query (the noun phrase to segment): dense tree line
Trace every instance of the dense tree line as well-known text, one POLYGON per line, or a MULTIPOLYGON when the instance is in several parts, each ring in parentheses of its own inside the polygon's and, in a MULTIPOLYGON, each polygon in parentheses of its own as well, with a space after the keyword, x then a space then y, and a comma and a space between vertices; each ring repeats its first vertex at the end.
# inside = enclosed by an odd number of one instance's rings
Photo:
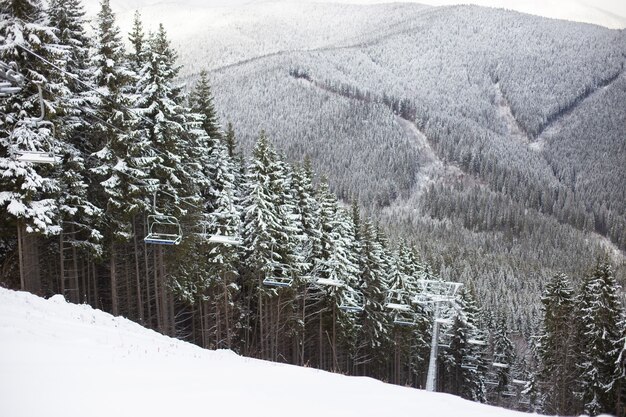
MULTIPOLYGON (((410 303, 408 311, 389 308, 393 294, 417 294, 423 280, 457 279, 433 253, 423 254, 361 211, 356 201, 348 208, 331 190, 327 180, 316 178, 311 162, 289 163, 261 132, 248 158, 238 148, 233 127, 221 131, 207 73, 203 73, 188 97, 177 83, 177 57, 162 26, 147 35, 137 13, 126 50, 108 0, 102 0, 93 37, 86 36, 84 14, 79 0, 51 2, 46 10, 38 0, 1 0, 0 59, 24 75, 21 91, 1 98, 0 154, 1 186, 0 254, 3 284, 47 296, 59 292, 72 302, 89 304, 207 348, 227 348, 249 356, 325 369, 352 375, 366 375, 402 385, 421 387, 425 384, 435 311, 427 304, 410 303), (44 150, 59 158, 51 165, 26 163, 19 156, 44 150), (46 121, 36 120, 42 96, 46 121)), ((460 293, 454 315, 440 324, 437 389, 473 400, 527 409, 550 410, 565 401, 558 382, 571 376, 549 370, 559 363, 575 365, 579 407, 592 414, 611 410, 612 401, 622 404, 624 395, 623 320, 612 270, 605 261, 585 280, 578 299, 553 311, 549 289, 544 301, 546 320, 536 355, 517 353, 508 312, 482 310, 472 278, 460 293), (549 356, 564 353, 556 345, 574 304, 584 318, 569 340, 576 341, 572 362, 549 356)), ((495 212, 489 217, 465 220, 469 229, 514 228, 516 219, 495 212)), ((390 107, 406 119, 417 113, 409 101, 384 97, 380 107, 390 107)), ((385 206, 403 193, 389 186, 377 205, 385 206)), ((369 97, 346 87, 343 95, 370 101, 369 97)), ((394 142, 387 140, 378 151, 382 155, 394 142)), ((444 190, 428 189, 432 201, 444 190)), ((498 195, 491 205, 505 204, 498 195)), ((530 341, 526 334, 516 345, 530 341)), ((408 157, 397 166, 408 167, 408 157)), ((309 79, 299 71, 296 78, 309 79)))
MULTIPOLYGON (((395 24, 391 33, 378 26, 352 36, 352 43, 339 41, 309 52, 307 44, 290 48, 292 38, 284 42, 283 52, 219 68, 212 72, 220 118, 235 121, 242 149, 252 150, 260 125, 292 162, 307 154, 319 170, 328 176, 332 189, 342 200, 357 196, 365 210, 395 235, 410 239, 437 270, 447 277, 474 278, 476 289, 489 308, 507 310, 507 318, 514 331, 529 332, 540 308, 539 298, 549 276, 560 270, 577 280, 589 261, 610 246, 605 237, 623 251, 615 251, 616 274, 621 285, 626 282, 623 249, 625 198, 624 157, 624 74, 620 74, 624 53, 624 32, 572 22, 550 20, 509 11, 463 6, 417 12, 399 4, 409 18, 395 24), (237 92, 239 85, 247 92, 244 100, 237 92)), ((230 38, 228 56, 219 57, 219 48, 194 49, 193 56, 211 56, 214 62, 232 62, 233 55, 256 56, 263 46, 230 38)), ((380 21, 393 21, 399 9, 380 7, 380 21)), ((271 31, 264 25, 241 29, 260 34, 271 31)), ((189 79, 194 79, 192 68, 188 67, 189 79)))
MULTIPOLYGON (((20 92, 2 98, 2 202, 6 215, 2 217, 3 284, 45 295, 60 293, 75 303, 87 303, 209 348, 230 348, 248 355, 378 378, 416 386, 423 385, 432 310, 414 311, 416 327, 398 328, 385 304, 389 289, 403 291, 416 287, 415 281, 431 275, 410 246, 390 243, 381 228, 360 213, 357 204, 347 211, 331 192, 325 180, 317 181, 310 164, 294 165, 285 162, 262 133, 249 159, 238 153, 232 127, 225 134, 218 126, 207 76, 203 75, 188 98, 176 83, 176 56, 161 25, 155 33, 145 34, 138 14, 129 37, 131 49, 125 48, 108 0, 103 1, 95 23, 95 35, 89 40, 84 30, 84 16, 80 2, 52 2, 46 10, 38 1, 22 0, 2 4, 2 59, 25 76, 20 92), (21 156, 38 152, 56 155, 49 165, 22 161, 21 156), (242 240, 229 244, 213 243, 212 235, 242 240), (33 117, 39 110, 40 88, 46 122, 33 117), (392 359, 387 354, 388 348, 397 352, 392 359)), ((460 315, 455 325, 465 338, 478 331, 478 324, 460 315)), ((484 398, 478 381, 467 397, 484 398)), ((447 364, 460 366, 461 355, 447 364)))

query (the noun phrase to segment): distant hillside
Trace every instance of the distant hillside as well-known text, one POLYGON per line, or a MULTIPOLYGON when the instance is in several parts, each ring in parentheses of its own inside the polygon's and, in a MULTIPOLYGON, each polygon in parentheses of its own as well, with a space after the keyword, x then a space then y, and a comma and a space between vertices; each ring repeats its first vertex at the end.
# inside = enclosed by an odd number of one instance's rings
POLYGON ((368 5, 306 4, 267 2, 240 8, 173 7, 163 4, 141 9, 146 21, 185 22, 173 35, 185 77, 191 84, 202 67, 210 70, 217 106, 224 122, 232 120, 242 147, 248 153, 261 128, 293 161, 309 155, 318 171, 327 174, 336 192, 346 201, 355 198, 396 232, 396 237, 414 241, 445 278, 475 282, 483 301, 503 306, 510 313, 527 312, 518 325, 525 328, 537 313, 539 296, 547 276, 560 269, 579 278, 600 251, 611 250, 617 263, 623 262, 626 245, 626 111, 626 32, 475 6, 427 7, 411 4, 368 5))

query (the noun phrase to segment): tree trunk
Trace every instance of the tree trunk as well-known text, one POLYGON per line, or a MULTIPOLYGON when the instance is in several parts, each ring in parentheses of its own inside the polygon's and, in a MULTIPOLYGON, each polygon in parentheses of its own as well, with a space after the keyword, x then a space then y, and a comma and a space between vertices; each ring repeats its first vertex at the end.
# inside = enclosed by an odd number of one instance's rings
POLYGON ((137 311, 137 315, 138 319, 141 324, 145 324, 144 315, 144 310, 142 296, 142 292, 140 275, 139 256, 139 251, 137 237, 136 223, 137 222, 133 221, 134 247, 135 276, 136 296, 137 311))
POLYGON ((18 248, 20 267, 20 273, 21 289, 37 295, 42 295, 42 289, 39 262, 38 237, 35 235, 26 231, 26 226, 23 221, 19 221, 17 226, 18 238, 18 248))
POLYGON ((111 313, 115 316, 119 315, 118 294, 117 290, 116 259, 116 254, 115 243, 113 242, 111 243, 110 268, 110 275, 111 297, 111 313))

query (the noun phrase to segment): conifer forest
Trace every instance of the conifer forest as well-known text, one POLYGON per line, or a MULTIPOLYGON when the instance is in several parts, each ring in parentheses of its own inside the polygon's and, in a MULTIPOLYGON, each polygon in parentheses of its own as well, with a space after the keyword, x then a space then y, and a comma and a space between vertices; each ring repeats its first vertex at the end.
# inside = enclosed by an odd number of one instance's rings
MULTIPOLYGON (((404 31, 402 18, 395 23, 396 32, 366 25, 384 34, 378 40, 358 43, 359 54, 343 45, 285 53, 261 48, 258 57, 242 55, 240 63, 225 52, 218 66, 212 52, 194 55, 170 37, 166 15, 161 25, 148 28, 136 11, 129 31, 122 31, 109 0, 99 0, 98 14, 88 19, 82 0, 0 0, 0 286, 48 297, 61 293, 71 303, 86 304, 208 349, 228 349, 245 356, 376 379, 408 387, 426 388, 435 369, 435 390, 498 406, 550 415, 626 415, 626 257, 626 115, 625 32, 461 6, 430 16, 429 25, 404 31), (526 24, 543 40, 533 69, 504 44, 496 61, 465 52, 466 65, 432 68, 410 61, 413 54, 436 60, 419 42, 431 30, 478 32, 481 20, 517 34, 493 41, 521 45, 526 24), (561 47, 549 35, 553 28, 570 36, 555 60, 544 57, 561 47), (540 99, 530 86, 553 89, 550 97, 540 99), (382 77, 392 60, 399 74, 382 77)), ((421 7, 394 5, 383 10, 412 18, 424 12, 421 7)), ((213 40, 199 36, 184 43, 190 48, 213 40)), ((439 54, 450 39, 442 37, 439 54)))

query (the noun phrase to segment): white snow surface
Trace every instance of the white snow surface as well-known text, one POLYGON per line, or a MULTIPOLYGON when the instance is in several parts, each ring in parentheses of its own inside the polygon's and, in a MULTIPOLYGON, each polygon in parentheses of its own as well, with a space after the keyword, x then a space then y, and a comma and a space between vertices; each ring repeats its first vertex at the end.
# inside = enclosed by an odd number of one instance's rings
POLYGON ((115 317, 86 305, 70 305, 59 295, 46 300, 30 294, 0 288, 0 415, 13 417, 52 416, 148 416, 152 417, 193 416, 271 416, 296 415, 300 417, 315 416, 422 416, 507 417, 520 416, 525 414, 471 402, 449 395, 390 385, 369 378, 344 376, 302 367, 278 364, 238 356, 230 351, 210 351, 159 334, 121 317, 115 317))

